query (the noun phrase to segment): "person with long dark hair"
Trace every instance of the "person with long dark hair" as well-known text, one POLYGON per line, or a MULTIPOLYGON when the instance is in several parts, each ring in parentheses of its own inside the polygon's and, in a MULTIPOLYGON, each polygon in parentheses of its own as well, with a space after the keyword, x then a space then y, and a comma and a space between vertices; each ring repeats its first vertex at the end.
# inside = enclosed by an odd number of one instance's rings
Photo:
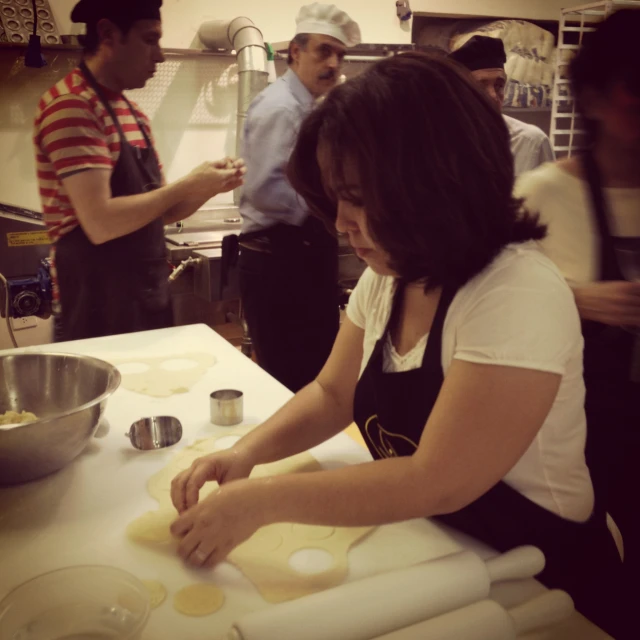
POLYGON ((540 579, 548 586, 567 589, 583 613, 611 631, 617 622, 620 558, 594 494, 584 452, 586 433, 580 323, 573 296, 560 271, 535 246, 547 230, 513 198, 514 172, 507 129, 499 113, 467 73, 450 61, 410 52, 381 62, 334 90, 303 124, 289 167, 290 181, 316 214, 345 235, 368 267, 351 296, 347 315, 328 360, 318 377, 271 418, 228 451, 204 457, 174 479, 171 498, 181 515, 171 528, 180 539, 179 554, 193 566, 212 566, 265 523, 288 522, 338 526, 367 526, 432 516, 502 551, 527 543, 543 550, 548 563, 540 579), (253 467, 304 451, 340 432, 355 419, 375 461, 344 468, 257 480, 247 479, 253 467), (199 488, 213 479, 223 486, 199 502, 199 488))
POLYGON ((588 139, 587 147, 582 152, 523 176, 516 188, 531 209, 540 213, 550 229, 542 247, 559 267, 572 287, 583 324, 585 343, 585 369, 587 422, 588 426, 587 458, 605 506, 622 532, 625 572, 634 582, 640 567, 640 512, 637 501, 640 479, 637 469, 640 458, 640 59, 636 40, 640 31, 640 9, 625 9, 617 12, 599 25, 595 33, 586 35, 585 43, 570 65, 571 85, 588 139))

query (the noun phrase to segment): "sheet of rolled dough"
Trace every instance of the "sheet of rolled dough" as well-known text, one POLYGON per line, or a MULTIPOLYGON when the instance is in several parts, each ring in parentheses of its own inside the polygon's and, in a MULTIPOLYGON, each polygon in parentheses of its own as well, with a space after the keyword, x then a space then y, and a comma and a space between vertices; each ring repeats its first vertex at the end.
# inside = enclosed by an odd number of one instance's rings
POLYGON ((180 355, 152 358, 139 358, 124 360, 114 360, 113 363, 116 367, 121 368, 122 386, 131 391, 154 397, 168 397, 175 394, 186 393, 199 381, 207 370, 216 363, 216 359, 213 355, 205 353, 185 353, 180 355), (189 368, 170 369, 171 361, 193 361, 193 366, 189 368), (136 365, 136 363, 148 367, 144 372, 127 372, 125 365, 136 365))
MULTIPOLYGON (((339 528, 311 526, 288 523, 279 523, 261 528, 249 539, 232 551, 227 560, 238 568, 256 587, 267 602, 276 603, 291 600, 336 586, 344 581, 348 572, 348 550, 373 531, 374 527, 354 528, 339 528), (290 566, 289 560, 294 553, 303 549, 317 549, 328 552, 334 559, 333 565, 325 571, 315 574, 300 573, 290 566)), ((216 445, 217 437, 199 441, 177 453, 166 467, 149 479, 147 486, 150 495, 159 502, 159 511, 146 513, 128 526, 127 535, 134 541, 157 548, 175 546, 168 529, 176 514, 171 502, 170 491, 171 481, 179 472, 188 468, 196 459, 219 449, 216 445), (166 527, 166 532, 158 531, 158 527, 166 527)), ((293 473, 319 471, 323 467, 307 452, 281 461, 256 467, 251 474, 252 478, 293 473)), ((212 482, 206 484, 200 492, 200 498, 206 497, 219 486, 212 482)), ((223 436, 241 435, 236 432, 223 436)))

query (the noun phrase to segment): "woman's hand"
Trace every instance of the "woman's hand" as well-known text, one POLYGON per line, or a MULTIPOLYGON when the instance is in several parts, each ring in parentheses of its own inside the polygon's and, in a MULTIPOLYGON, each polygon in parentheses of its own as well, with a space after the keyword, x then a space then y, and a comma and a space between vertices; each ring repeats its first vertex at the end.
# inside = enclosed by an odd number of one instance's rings
POLYGON ((266 521, 267 505, 258 499, 253 487, 257 485, 259 481, 242 480, 220 488, 202 501, 182 514, 171 527, 171 531, 174 536, 181 539, 177 552, 185 562, 194 567, 211 567, 223 560, 233 549, 253 535, 266 521))
POLYGON ((576 304, 583 319, 595 321, 614 326, 640 326, 640 283, 632 283, 624 281, 610 281, 605 282, 597 282, 586 285, 573 287, 576 304))
POLYGON ((179 513, 182 513, 198 504, 199 491, 207 481, 216 481, 221 485, 236 480, 248 478, 254 466, 247 451, 239 445, 230 449, 199 458, 193 462, 190 468, 180 473, 173 479, 171 487, 171 497, 173 504, 179 513))

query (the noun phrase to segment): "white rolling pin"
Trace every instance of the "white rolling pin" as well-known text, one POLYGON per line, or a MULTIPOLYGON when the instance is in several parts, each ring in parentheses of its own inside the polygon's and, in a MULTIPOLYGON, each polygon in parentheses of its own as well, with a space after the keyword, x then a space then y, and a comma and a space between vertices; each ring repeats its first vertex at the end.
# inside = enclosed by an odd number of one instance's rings
POLYGON ((485 600, 394 632, 379 637, 375 640, 514 640, 521 635, 557 624, 571 616, 574 611, 574 604, 570 596, 564 591, 554 590, 543 594, 528 602, 507 611, 495 601, 485 600))
POLYGON ((544 556, 536 547, 520 547, 484 563, 474 552, 464 551, 411 567, 377 575, 249 614, 235 624, 228 636, 228 640, 279 640, 290 637, 303 637, 307 640, 368 640, 488 598, 491 584, 499 581, 532 577, 544 568, 544 556))

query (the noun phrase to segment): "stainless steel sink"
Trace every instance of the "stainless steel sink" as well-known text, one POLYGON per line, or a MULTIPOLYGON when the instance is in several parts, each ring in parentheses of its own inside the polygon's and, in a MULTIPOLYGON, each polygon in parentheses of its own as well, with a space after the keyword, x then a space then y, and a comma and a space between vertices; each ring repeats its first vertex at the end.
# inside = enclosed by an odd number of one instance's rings
MULTIPOLYGON (((176 265, 190 257, 206 259, 209 264, 196 266, 195 275, 187 276, 188 271, 176 281, 176 288, 186 293, 186 278, 192 280, 195 294, 209 301, 238 298, 237 273, 230 274, 230 281, 222 296, 219 289, 221 252, 222 240, 227 235, 240 233, 242 223, 236 207, 223 207, 197 212, 182 225, 167 227, 165 234, 171 261, 176 265)), ((358 280, 366 265, 354 254, 345 237, 339 237, 339 278, 340 282, 358 280)))

